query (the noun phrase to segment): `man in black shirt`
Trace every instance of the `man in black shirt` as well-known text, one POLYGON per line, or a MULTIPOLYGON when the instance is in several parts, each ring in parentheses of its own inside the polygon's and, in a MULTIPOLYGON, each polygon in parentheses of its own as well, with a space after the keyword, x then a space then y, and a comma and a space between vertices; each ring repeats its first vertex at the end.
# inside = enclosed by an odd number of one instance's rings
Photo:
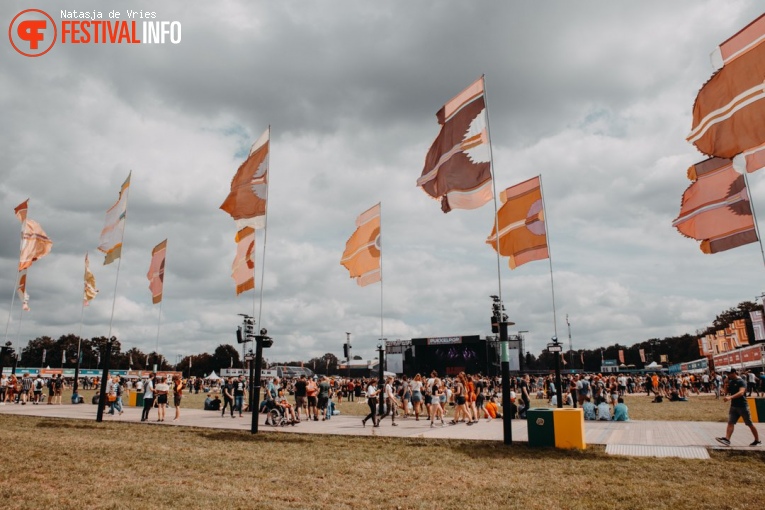
POLYGON ((758 433, 751 420, 749 407, 745 395, 747 387, 747 383, 739 377, 736 369, 732 368, 728 375, 728 382, 727 391, 728 395, 723 398, 724 402, 730 401, 731 403, 725 437, 719 437, 715 439, 724 446, 730 446, 730 440, 736 423, 740 416, 753 433, 754 440, 749 446, 758 446, 761 444, 758 433))
POLYGON ((296 421, 300 422, 300 413, 302 409, 306 408, 307 402, 307 382, 305 374, 302 374, 299 379, 294 385, 295 409, 296 421))

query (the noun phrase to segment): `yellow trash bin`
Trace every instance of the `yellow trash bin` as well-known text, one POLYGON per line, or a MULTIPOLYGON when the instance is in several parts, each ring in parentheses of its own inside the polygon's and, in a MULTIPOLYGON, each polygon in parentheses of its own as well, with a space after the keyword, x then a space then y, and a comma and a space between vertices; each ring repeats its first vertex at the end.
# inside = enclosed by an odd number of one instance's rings
POLYGON ((556 409, 553 410, 554 414, 554 423, 555 447, 563 449, 585 449, 586 445, 584 431, 584 420, 583 409, 579 408, 575 409, 556 409))
POLYGON ((129 391, 128 404, 129 406, 134 407, 138 404, 136 404, 137 398, 137 392, 131 391, 130 393, 129 391))

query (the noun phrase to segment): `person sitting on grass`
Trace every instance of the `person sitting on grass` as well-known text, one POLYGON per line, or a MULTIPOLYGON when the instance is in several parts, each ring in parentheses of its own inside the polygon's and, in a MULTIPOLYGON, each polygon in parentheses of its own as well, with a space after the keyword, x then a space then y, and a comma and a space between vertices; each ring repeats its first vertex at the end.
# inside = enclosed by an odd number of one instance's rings
POLYGON ((590 397, 586 396, 582 404, 582 408, 584 413, 584 419, 587 420, 593 420, 591 421, 597 420, 596 407, 591 401, 590 397))
POLYGON ((613 420, 616 421, 629 421, 628 411, 628 407, 624 403, 623 397, 618 397, 617 403, 614 407, 614 411, 613 420))
POLYGON ((599 402, 597 406, 597 419, 600 421, 611 421, 611 409, 610 407, 603 397, 600 397, 599 402))

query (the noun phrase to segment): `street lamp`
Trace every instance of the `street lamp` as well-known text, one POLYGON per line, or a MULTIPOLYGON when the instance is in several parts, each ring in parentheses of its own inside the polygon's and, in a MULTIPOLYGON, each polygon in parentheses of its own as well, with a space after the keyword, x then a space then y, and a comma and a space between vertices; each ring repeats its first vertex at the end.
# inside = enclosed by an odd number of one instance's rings
POLYGON ((509 322, 508 317, 504 312, 504 306, 498 296, 491 295, 493 312, 491 320, 493 332, 499 332, 501 351, 502 394, 503 418, 503 440, 506 445, 512 444, 512 425, 509 411, 510 407, 510 381, 509 358, 509 345, 507 327, 516 323, 509 322))
MULTIPOLYGON (((262 349, 271 347, 273 344, 273 339, 267 335, 267 329, 262 328, 259 335, 255 335, 254 338, 256 345, 254 373, 251 371, 250 392, 251 400, 255 397, 255 405, 259 404, 261 384, 262 349)), ((258 430, 258 422, 259 414, 257 409, 251 407, 252 416, 251 429, 251 434, 256 434, 258 430)))

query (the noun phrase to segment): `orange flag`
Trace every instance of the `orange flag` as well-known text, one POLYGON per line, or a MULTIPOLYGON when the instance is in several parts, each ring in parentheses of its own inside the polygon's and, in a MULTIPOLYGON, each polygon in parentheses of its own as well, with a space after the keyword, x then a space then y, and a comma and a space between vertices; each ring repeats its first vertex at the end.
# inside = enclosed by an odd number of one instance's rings
MULTIPOLYGON (((549 253, 545 228, 544 207, 541 191, 540 177, 535 177, 502 191, 499 198, 503 203, 497 214, 499 227, 499 251, 500 255, 509 257, 509 267, 513 269, 528 262, 549 258, 549 253)), ((486 242, 497 251, 496 224, 486 242)))
POLYGON ((705 253, 716 253, 758 241, 748 193, 743 176, 734 169, 730 160, 721 158, 711 158, 691 166, 688 170, 688 178, 694 182, 683 193, 680 215, 671 223, 684 236, 701 241, 700 250, 705 253))
POLYGON ((232 277, 235 282, 237 295, 254 288, 254 264, 253 255, 255 247, 255 230, 251 227, 245 227, 237 232, 235 239, 237 246, 237 252, 232 267, 232 277))
POLYGON ((362 287, 382 280, 380 259, 381 255, 381 207, 379 203, 360 215, 357 219, 356 224, 357 228, 347 242, 340 262, 349 272, 351 278, 355 278, 358 285, 362 287))
POLYGON ((36 221, 30 219, 26 219, 24 225, 24 230, 22 236, 22 245, 18 270, 21 271, 29 267, 36 261, 48 254, 52 248, 52 242, 47 235, 36 221))
POLYGON ((267 211, 268 177, 270 127, 259 138, 252 146, 248 158, 238 169, 231 183, 230 192, 220 208, 230 214, 235 221, 238 229, 242 229, 247 226, 257 229, 265 228, 265 220, 267 211))
POLYGON ((154 247, 152 251, 152 257, 147 277, 149 281, 149 288, 152 293, 153 304, 161 303, 163 291, 163 285, 165 270, 165 263, 167 239, 154 247))

